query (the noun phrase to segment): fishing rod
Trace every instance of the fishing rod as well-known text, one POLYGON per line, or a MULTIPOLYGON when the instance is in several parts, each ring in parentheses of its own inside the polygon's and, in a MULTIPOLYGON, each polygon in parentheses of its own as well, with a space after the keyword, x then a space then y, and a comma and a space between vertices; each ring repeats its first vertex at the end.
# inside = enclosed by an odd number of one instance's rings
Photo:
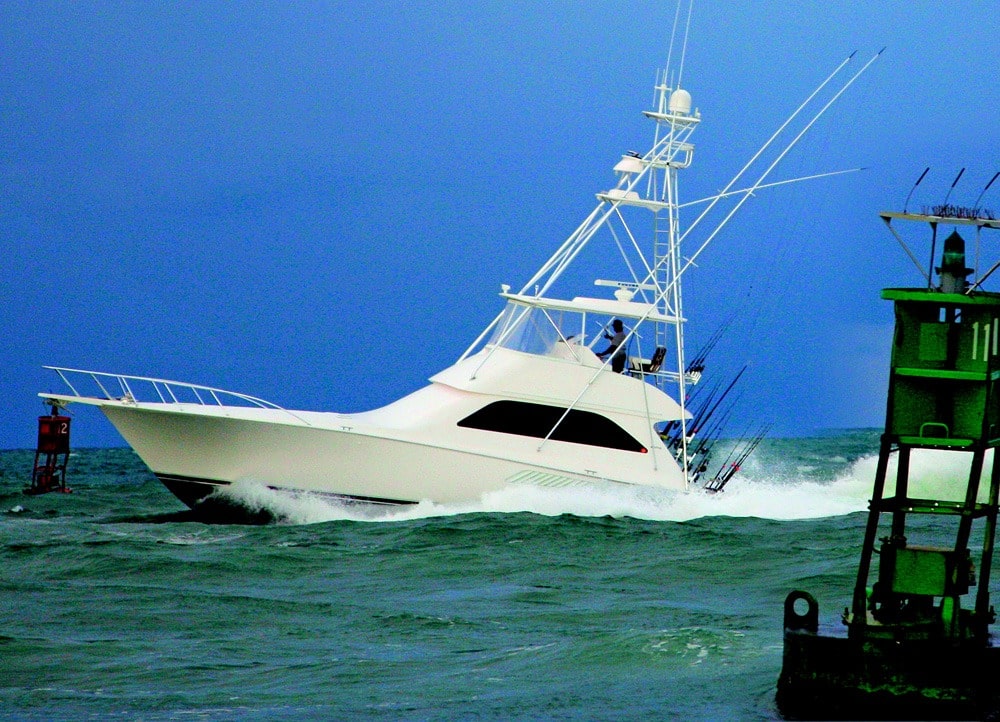
MULTIPOLYGON (((696 386, 694 390, 686 400, 685 406, 689 407, 693 406, 702 393, 706 393, 708 398, 702 407, 710 403, 721 386, 722 380, 717 378, 711 386, 696 386)), ((679 438, 673 437, 675 427, 679 426, 679 420, 675 420, 667 421, 659 436, 666 441, 670 440, 673 443, 679 443, 679 438)), ((692 419, 698 414, 693 413, 692 419)))
MULTIPOLYGON (((682 436, 686 433, 687 439, 692 439, 703 430, 721 404, 725 401, 748 366, 744 366, 738 374, 730 382, 723 391, 722 386, 723 380, 718 380, 709 390, 708 397, 693 415, 691 422, 685 429, 679 428, 679 422, 673 421, 668 423, 661 435, 667 443, 668 447, 677 448, 682 442, 682 436)), ((730 407, 736 402, 731 400, 730 407)))
POLYGON ((730 464, 734 456, 738 458, 741 455, 751 433, 752 424, 748 423, 743 432, 733 443, 727 455, 716 474, 718 478, 730 464))
POLYGON ((692 409, 697 406, 697 411, 692 410, 692 423, 697 423, 705 408, 711 404, 721 389, 723 383, 723 379, 716 379, 711 386, 697 386, 687 399, 686 406, 692 409), (704 401, 700 401, 703 391, 707 396, 704 401))
POLYGON ((747 369, 748 365, 744 365, 743 367, 732 380, 723 392, 720 398, 715 403, 703 418, 691 425, 696 429, 700 428, 708 421, 728 395, 747 369))
MULTIPOLYGON (((715 395, 719 389, 714 389, 713 394, 699 410, 693 419, 691 425, 687 429, 687 442, 697 441, 694 448, 690 453, 692 459, 702 454, 707 459, 712 447, 721 436, 724 429, 734 411, 735 407, 742 395, 742 391, 737 394, 735 398, 729 398, 729 394, 732 389, 732 383, 716 401, 715 395), (727 403, 720 415, 711 421, 712 417, 723 403, 727 403)), ((681 444, 681 436, 682 432, 679 428, 676 433, 666 440, 668 448, 678 448, 681 444)))
POLYGON ((706 485, 707 491, 718 491, 715 487, 723 472, 723 470, 727 468, 737 451, 745 441, 749 430, 749 425, 746 430, 733 444, 729 452, 723 461, 715 475, 706 485))
MULTIPOLYGON (((670 422, 661 435, 668 448, 677 448, 681 446, 685 433, 689 439, 690 437, 689 427, 682 427, 678 419, 670 422)), ((698 412, 693 414, 692 419, 692 425, 700 419, 705 406, 703 405, 698 412)), ((714 391, 706 403, 710 403, 714 396, 714 391)))
POLYGON ((686 372, 689 373, 704 371, 706 357, 711 353, 735 320, 737 312, 733 311, 730 315, 711 335, 709 339, 689 363, 686 372))
POLYGON ((695 451, 691 456, 695 469, 701 474, 707 471, 708 465, 712 457, 712 452, 717 439, 711 441, 697 447, 695 451))
POLYGON ((723 432, 727 425, 729 420, 735 409, 735 402, 726 409, 722 419, 719 420, 705 436, 695 448, 693 458, 701 460, 695 465, 703 472, 707 471, 707 466, 711 458, 716 445, 721 439, 723 432))
POLYGON ((734 412, 737 404, 742 394, 736 398, 732 400, 725 409, 722 414, 704 434, 697 449, 710 450, 711 446, 721 437, 721 433, 725 428, 734 412))
POLYGON ((732 463, 720 479, 718 484, 714 485, 713 491, 718 492, 722 491, 726 485, 742 467, 746 460, 756 449, 761 442, 765 437, 770 427, 766 427, 760 431, 756 437, 752 439, 738 458, 736 462, 732 463))
POLYGON ((739 398, 729 401, 723 409, 721 414, 712 422, 707 421, 701 426, 690 437, 692 441, 696 441, 697 450, 702 451, 708 451, 718 438, 734 411, 734 407, 739 398))
MULTIPOLYGON (((721 492, 726 485, 741 468, 743 464, 756 449, 769 432, 772 424, 765 424, 759 430, 742 449, 734 462, 730 463, 732 452, 713 478, 705 486, 706 490, 715 493, 721 492)), ((739 444, 744 442, 745 436, 733 449, 739 448, 739 444)))

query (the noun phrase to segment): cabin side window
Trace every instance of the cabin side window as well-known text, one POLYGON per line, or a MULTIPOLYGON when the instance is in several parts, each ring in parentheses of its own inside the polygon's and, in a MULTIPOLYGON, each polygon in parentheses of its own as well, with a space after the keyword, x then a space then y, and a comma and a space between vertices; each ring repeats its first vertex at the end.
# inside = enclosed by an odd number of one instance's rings
MULTIPOLYGON (((565 408, 514 401, 497 401, 486 406, 458 422, 458 426, 502 433, 538 438, 545 438, 565 413, 565 408)), ((642 453, 646 453, 647 449, 619 425, 604 416, 588 411, 571 410, 550 436, 553 440, 642 453)))

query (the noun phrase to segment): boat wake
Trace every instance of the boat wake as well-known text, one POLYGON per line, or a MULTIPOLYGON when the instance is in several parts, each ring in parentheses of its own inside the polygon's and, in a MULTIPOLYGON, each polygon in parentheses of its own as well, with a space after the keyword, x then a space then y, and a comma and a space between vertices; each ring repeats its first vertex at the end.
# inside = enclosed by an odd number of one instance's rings
MULTIPOLYGON (((379 507, 339 502, 316 494, 280 492, 253 481, 241 481, 217 493, 230 505, 242 507, 252 519, 268 518, 280 524, 310 524, 341 520, 368 522, 394 522, 477 513, 531 513, 545 516, 624 517, 655 521, 686 521, 707 517, 751 517, 779 520, 799 520, 841 516, 867 510, 878 456, 865 456, 845 465, 843 472, 829 479, 809 479, 809 466, 778 472, 758 464, 742 471, 738 480, 721 493, 712 494, 697 490, 686 494, 640 486, 597 484, 583 488, 550 489, 525 485, 505 488, 470 502, 447 504, 427 501, 404 507, 379 507)), ((947 498, 949 489, 957 489, 968 473, 967 457, 953 452, 925 451, 911 458, 910 495, 947 498)), ((888 478, 895 479, 895 456, 890 463, 888 478)), ((992 464, 988 456, 984 476, 989 474, 992 464)), ((891 492, 893 484, 887 483, 887 493, 891 492)))
POLYGON ((257 482, 241 481, 215 493, 230 506, 244 509, 248 519, 268 519, 285 524, 309 524, 341 520, 372 522, 390 522, 478 513, 531 513, 545 516, 624 517, 656 521, 683 521, 714 516, 753 517, 787 520, 836 516, 862 511, 866 508, 875 460, 862 459, 849 470, 846 476, 830 481, 813 481, 749 476, 720 493, 710 494, 699 489, 687 494, 641 486, 597 484, 586 487, 553 489, 530 486, 513 486, 486 494, 476 501, 449 504, 426 501, 403 507, 369 506, 342 502, 314 494, 277 491, 257 482))

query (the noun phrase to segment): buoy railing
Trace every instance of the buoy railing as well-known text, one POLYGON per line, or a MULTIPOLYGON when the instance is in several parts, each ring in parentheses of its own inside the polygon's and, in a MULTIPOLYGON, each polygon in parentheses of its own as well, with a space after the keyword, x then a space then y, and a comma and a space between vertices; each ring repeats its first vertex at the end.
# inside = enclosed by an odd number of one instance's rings
POLYGON ((164 379, 50 366, 44 366, 49 370, 55 371, 70 390, 73 396, 80 398, 99 398, 127 403, 157 402, 165 404, 191 404, 203 406, 239 406, 272 409, 286 413, 305 424, 311 425, 295 413, 269 401, 241 393, 195 384, 164 379))

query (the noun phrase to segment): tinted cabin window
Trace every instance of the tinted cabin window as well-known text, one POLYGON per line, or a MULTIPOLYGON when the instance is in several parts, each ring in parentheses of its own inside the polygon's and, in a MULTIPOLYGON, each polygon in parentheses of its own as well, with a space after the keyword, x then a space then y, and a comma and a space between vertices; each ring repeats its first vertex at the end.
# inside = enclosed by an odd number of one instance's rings
MULTIPOLYGON (((458 422, 459 427, 471 428, 537 438, 545 438, 562 416, 566 409, 546 405, 509 401, 499 401, 490 404, 458 422)), ((552 440, 644 453, 648 450, 627 432, 611 420, 593 412, 572 410, 550 436, 552 440)))

